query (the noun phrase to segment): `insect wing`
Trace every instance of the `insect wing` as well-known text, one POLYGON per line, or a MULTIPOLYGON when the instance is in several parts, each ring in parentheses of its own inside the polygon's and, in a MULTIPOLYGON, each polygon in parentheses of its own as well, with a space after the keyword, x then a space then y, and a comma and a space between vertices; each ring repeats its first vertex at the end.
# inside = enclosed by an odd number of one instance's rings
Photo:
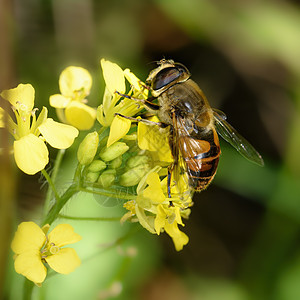
POLYGON ((223 139, 229 143, 243 156, 250 161, 255 163, 261 166, 265 165, 261 156, 251 144, 243 137, 225 120, 226 118, 225 114, 220 115, 217 111, 214 111, 214 116, 215 124, 217 131, 223 139))
POLYGON ((183 170, 188 174, 190 183, 192 186, 196 186, 200 178, 195 177, 195 173, 199 173, 202 163, 201 159, 197 159, 196 157, 202 156, 210 150, 210 146, 208 142, 202 140, 196 139, 191 136, 191 124, 188 125, 189 121, 181 118, 177 118, 176 123, 177 141, 176 141, 178 149, 180 150, 179 154, 179 158, 181 158, 182 163, 181 172, 182 174, 183 170))
MULTIPOLYGON (((178 183, 178 187, 180 192, 187 192, 187 190, 192 191, 190 188, 186 188, 189 186, 188 173, 182 154, 182 135, 186 136, 190 135, 184 125, 183 121, 177 117, 176 118, 175 113, 172 118, 173 128, 172 136, 171 140, 172 150, 171 149, 174 159, 174 163, 172 173, 173 171, 173 180, 178 183)), ((188 151, 191 149, 191 146, 185 143, 185 150, 188 151)))

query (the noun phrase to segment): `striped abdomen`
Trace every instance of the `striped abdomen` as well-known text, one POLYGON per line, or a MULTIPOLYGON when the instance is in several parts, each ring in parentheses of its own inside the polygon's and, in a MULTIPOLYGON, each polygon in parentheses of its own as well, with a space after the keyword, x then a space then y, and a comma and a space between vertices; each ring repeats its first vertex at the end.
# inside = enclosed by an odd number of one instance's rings
POLYGON ((186 170, 189 176, 190 186, 196 190, 196 191, 200 191, 204 189, 209 185, 216 173, 217 168, 219 160, 220 152, 221 154, 218 136, 216 130, 212 127, 203 137, 197 136, 198 137, 186 136, 179 136, 179 148, 184 161, 186 166, 186 170))

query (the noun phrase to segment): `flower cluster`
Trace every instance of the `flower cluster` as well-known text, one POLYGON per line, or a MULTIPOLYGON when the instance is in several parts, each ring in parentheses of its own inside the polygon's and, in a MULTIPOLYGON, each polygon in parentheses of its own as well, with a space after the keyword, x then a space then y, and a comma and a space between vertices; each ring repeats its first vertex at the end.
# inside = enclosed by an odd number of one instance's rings
POLYGON ((47 117, 48 112, 46 107, 43 108, 37 119, 36 114, 37 109, 34 109, 34 101, 35 91, 31 84, 20 84, 15 88, 1 92, 1 97, 10 102, 12 110, 14 113, 16 121, 13 120, 7 112, 0 108, 0 126, 7 128, 14 138, 13 150, 16 163, 19 168, 24 172, 31 175, 35 174, 45 168, 49 161, 49 156, 45 141, 55 148, 60 149, 64 149, 68 148, 72 145, 74 140, 78 135, 78 130, 72 126, 56 122, 52 119, 47 117))
MULTIPOLYGON (((148 97, 148 88, 128 69, 123 70, 116 64, 102 59, 101 63, 105 85, 102 104, 96 109, 88 106, 86 98, 90 93, 92 79, 88 71, 82 68, 71 66, 62 71, 59 80, 60 94, 50 96, 50 105, 56 108, 57 114, 62 123, 57 122, 47 116, 47 108, 44 107, 37 118, 34 106, 35 89, 29 84, 20 84, 15 88, 3 91, 0 95, 10 103, 15 119, 0 107, 0 127, 6 127, 14 138, 13 151, 17 166, 24 172, 30 175, 42 171, 52 188, 55 199, 43 222, 51 224, 58 218, 61 209, 74 194, 82 190, 92 193, 123 199, 125 211, 120 223, 127 221, 138 222, 151 233, 159 235, 164 231, 172 238, 176 250, 180 251, 188 242, 188 236, 180 230, 178 226, 184 226, 183 219, 188 219, 192 202, 192 194, 182 160, 174 165, 169 143, 169 128, 161 128, 158 117, 154 116, 142 117, 146 111, 143 103, 148 97), (78 164, 72 185, 60 196, 53 183, 55 179, 50 177, 44 169, 50 160, 46 143, 55 148, 65 149, 71 146, 81 130, 90 130, 94 125, 96 118, 101 125, 100 129, 95 128, 85 136, 77 151, 78 164), (131 87, 126 90, 126 85, 131 87)), ((59 273, 67 274, 73 271, 81 263, 74 249, 63 246, 79 241, 82 237, 75 233, 70 225, 62 224, 57 226, 47 235, 50 225, 41 228, 33 222, 23 222, 19 226, 12 243, 12 248, 15 254, 15 271, 38 285, 45 281, 48 266, 59 273)))
POLYGON ((46 225, 42 228, 33 222, 24 222, 19 225, 12 243, 12 249, 15 254, 15 261, 14 263, 16 272, 23 275, 28 279, 39 285, 46 279, 47 271, 46 264, 55 271, 62 274, 68 274, 74 271, 79 266, 81 262, 74 249, 70 248, 61 248, 69 244, 75 243, 81 240, 81 236, 75 233, 71 225, 65 224, 58 225, 47 235, 50 226, 46 225))
POLYGON ((85 97, 89 95, 92 84, 92 77, 86 69, 80 67, 70 66, 63 70, 59 79, 59 86, 61 93, 50 96, 50 106, 55 107, 58 116, 62 122, 72 125, 80 130, 88 130, 93 127, 96 117, 96 110, 86 105, 87 101, 85 97))
POLYGON ((88 134, 80 146, 78 152, 78 160, 84 167, 84 181, 92 184, 93 188, 109 188, 117 190, 121 187, 133 187, 136 193, 124 206, 128 211, 122 218, 122 222, 127 220, 138 221, 145 229, 154 234, 159 234, 164 231, 173 239, 177 251, 181 250, 188 242, 188 237, 180 231, 178 225, 184 226, 182 217, 187 218, 190 212, 189 208, 192 204, 192 195, 185 172, 178 173, 171 181, 171 199, 168 195, 167 178, 169 164, 173 162, 168 140, 168 128, 163 129, 156 125, 159 120, 156 116, 149 118, 146 124, 138 115, 144 108, 140 101, 147 99, 148 91, 137 77, 127 69, 123 71, 118 65, 101 59, 104 78, 106 86, 102 104, 97 108, 97 119, 104 128, 109 128, 109 133, 99 135, 95 132, 88 134), (125 78, 131 84, 130 92, 126 93, 125 78), (119 95, 126 94, 132 97, 123 97, 119 95))

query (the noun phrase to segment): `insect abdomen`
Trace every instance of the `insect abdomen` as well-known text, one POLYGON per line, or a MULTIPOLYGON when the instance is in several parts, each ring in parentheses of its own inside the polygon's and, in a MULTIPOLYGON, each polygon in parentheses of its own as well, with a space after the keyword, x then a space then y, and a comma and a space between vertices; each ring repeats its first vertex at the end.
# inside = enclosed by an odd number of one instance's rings
POLYGON ((211 157, 207 159, 207 162, 202 159, 193 158, 191 159, 193 162, 186 161, 186 165, 189 176, 190 182, 191 187, 196 191, 201 191, 207 188, 207 187, 213 179, 216 173, 217 168, 219 160, 219 156, 215 157, 211 157), (192 168, 195 164, 199 165, 199 169, 197 170, 193 170, 192 168))
POLYGON ((205 189, 210 183, 215 176, 219 160, 219 157, 221 152, 219 144, 219 140, 216 132, 214 128, 210 130, 209 134, 204 137, 200 139, 196 139, 189 136, 181 137, 182 141, 179 143, 182 156, 185 162, 187 174, 189 175, 190 185, 195 191, 201 191, 205 189), (191 147, 187 146, 191 144, 191 147))

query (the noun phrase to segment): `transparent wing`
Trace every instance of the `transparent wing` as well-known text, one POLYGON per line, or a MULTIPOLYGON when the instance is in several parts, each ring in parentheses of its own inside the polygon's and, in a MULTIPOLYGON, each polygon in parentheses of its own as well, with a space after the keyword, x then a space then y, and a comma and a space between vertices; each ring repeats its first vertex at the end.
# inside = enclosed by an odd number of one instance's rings
MULTIPOLYGON (((172 151, 171 149, 174 159, 174 161, 172 173, 172 180, 173 180, 177 183, 178 183, 179 192, 182 193, 186 193, 187 189, 188 185, 189 187, 188 171, 185 165, 182 155, 179 141, 181 140, 181 136, 184 135, 189 135, 188 131, 187 130, 182 122, 182 120, 178 118, 174 114, 172 118, 173 127, 172 138, 172 151)), ((190 147, 189 145, 186 145, 186 151, 189 151, 190 147)), ((191 192, 191 189, 189 188, 189 192, 191 192)))
POLYGON ((221 137, 229 143, 243 156, 250 161, 259 165, 262 166, 265 164, 261 156, 252 145, 233 128, 226 120, 226 115, 217 110, 213 110, 214 116, 215 124, 217 131, 221 137))
POLYGON ((177 117, 176 120, 177 146, 179 150, 179 158, 181 162, 180 174, 183 174, 183 170, 188 176, 188 181, 192 187, 196 187, 199 182, 199 178, 194 174, 200 172, 201 164, 202 160, 199 158, 203 155, 207 154, 211 148, 209 142, 202 140, 200 136, 196 137, 198 133, 192 121, 182 118, 177 117))

